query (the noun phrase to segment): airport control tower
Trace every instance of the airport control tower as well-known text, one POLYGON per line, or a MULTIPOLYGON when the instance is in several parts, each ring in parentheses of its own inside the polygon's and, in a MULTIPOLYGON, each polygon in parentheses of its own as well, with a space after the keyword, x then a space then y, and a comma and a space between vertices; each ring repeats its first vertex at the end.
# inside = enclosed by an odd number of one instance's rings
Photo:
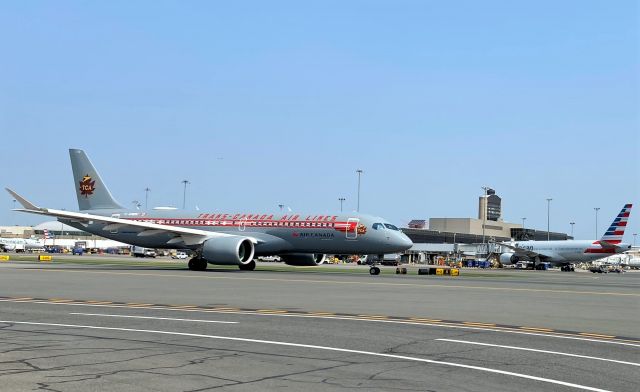
POLYGON ((493 221, 502 221, 501 206, 501 198, 496 194, 494 189, 487 189, 486 194, 479 197, 479 202, 478 219, 480 220, 493 221), (484 215, 486 211, 486 218, 484 215))

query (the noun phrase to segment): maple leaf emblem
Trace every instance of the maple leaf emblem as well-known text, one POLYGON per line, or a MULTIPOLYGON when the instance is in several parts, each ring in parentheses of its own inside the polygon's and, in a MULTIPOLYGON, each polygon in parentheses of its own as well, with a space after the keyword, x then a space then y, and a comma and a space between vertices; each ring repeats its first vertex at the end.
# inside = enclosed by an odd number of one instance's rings
POLYGON ((367 227, 363 224, 359 224, 357 228, 357 234, 360 235, 366 234, 367 231, 367 227))
POLYGON ((82 181, 79 182, 81 195, 83 195, 87 198, 90 194, 91 196, 95 190, 95 180, 92 181, 92 179, 88 174, 83 177, 82 181))

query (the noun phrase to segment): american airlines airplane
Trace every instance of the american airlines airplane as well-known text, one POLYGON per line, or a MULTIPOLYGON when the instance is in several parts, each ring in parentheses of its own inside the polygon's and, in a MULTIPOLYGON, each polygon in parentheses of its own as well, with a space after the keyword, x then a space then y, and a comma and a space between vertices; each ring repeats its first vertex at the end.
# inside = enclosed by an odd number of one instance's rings
MULTIPOLYGON (((316 266, 324 262, 326 254, 383 254, 400 252, 409 249, 414 243, 395 226, 382 218, 356 213, 330 215, 290 213, 286 214, 261 213, 249 211, 236 213, 227 213, 215 211, 190 214, 182 210, 170 210, 149 212, 125 209, 114 199, 83 150, 69 149, 75 186, 80 212, 74 212, 38 207, 13 191, 6 190, 25 207, 17 211, 56 217, 60 222, 90 233, 125 243, 150 248, 191 249, 197 255, 188 262, 190 270, 206 270, 207 264, 236 265, 242 270, 255 270, 254 256, 279 255, 286 264, 301 266, 316 266)), ((370 273, 376 275, 380 273, 380 268, 372 266, 370 273)))
POLYGON ((514 264, 522 260, 529 260, 536 264, 540 262, 549 262, 553 265, 560 266, 562 271, 573 271, 572 263, 593 261, 611 255, 625 252, 631 248, 630 244, 621 243, 631 210, 633 204, 626 204, 600 240, 577 240, 555 241, 524 241, 498 244, 511 249, 511 252, 503 253, 500 257, 501 264, 505 265, 514 264))
POLYGON ((22 251, 36 249, 44 249, 44 242, 36 239, 12 238, 0 238, 0 246, 6 251, 22 251))

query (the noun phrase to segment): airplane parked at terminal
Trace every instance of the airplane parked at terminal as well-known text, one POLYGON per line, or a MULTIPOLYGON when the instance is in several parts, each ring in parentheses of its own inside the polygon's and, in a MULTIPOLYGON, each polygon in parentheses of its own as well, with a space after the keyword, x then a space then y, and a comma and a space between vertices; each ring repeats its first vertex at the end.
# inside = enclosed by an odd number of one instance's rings
POLYGON ((44 249, 44 242, 36 239, 12 238, 0 238, 0 246, 6 251, 14 251, 18 252, 23 251, 37 249, 44 249))
POLYGON ((526 260, 532 261, 535 265, 541 262, 548 262, 556 266, 560 266, 562 271, 573 271, 572 263, 593 261, 611 255, 625 252, 632 247, 628 244, 623 244, 622 240, 632 206, 632 204, 626 204, 622 209, 600 240, 535 241, 523 241, 508 243, 498 243, 512 251, 504 253, 500 256, 500 262, 504 265, 515 264, 519 261, 526 260))
MULTIPOLYGON (((114 199, 85 153, 77 149, 69 149, 80 213, 39 207, 7 188, 7 190, 24 208, 16 210, 25 212, 56 217, 59 221, 87 232, 125 243, 150 248, 174 248, 195 250, 196 256, 189 261, 188 265, 191 270, 205 270, 208 263, 222 265, 238 265, 241 270, 253 270, 255 266, 254 256, 279 255, 285 263, 293 265, 318 265, 324 262, 326 254, 376 254, 395 253, 409 249, 414 243, 395 226, 381 218, 357 213, 329 215, 288 213, 282 214, 245 212, 241 213, 201 212, 189 214, 182 210, 150 211, 126 210, 114 199)), ((372 267, 370 272, 377 275, 380 271, 379 267, 372 267)))

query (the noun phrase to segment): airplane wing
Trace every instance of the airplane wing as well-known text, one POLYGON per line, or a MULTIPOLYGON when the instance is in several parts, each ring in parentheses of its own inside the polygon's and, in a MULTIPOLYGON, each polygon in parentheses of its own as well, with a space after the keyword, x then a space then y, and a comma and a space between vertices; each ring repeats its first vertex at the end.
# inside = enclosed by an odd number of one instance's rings
POLYGON ((526 249, 522 248, 506 243, 497 243, 500 245, 508 248, 512 250, 517 254, 526 256, 530 258, 540 257, 541 258, 545 258, 546 256, 542 254, 526 249))
MULTIPOLYGON (((122 228, 133 228, 139 231, 138 236, 149 236, 157 234, 170 234, 174 237, 167 244, 173 244, 183 243, 186 245, 197 245, 202 243, 208 239, 218 237, 235 237, 236 235, 227 233, 217 232, 158 224, 90 214, 45 208, 41 208, 30 202, 9 188, 4 188, 25 208, 13 210, 17 211, 50 216, 71 220, 73 222, 83 225, 87 225, 96 222, 104 223, 103 231, 108 231, 119 230, 122 228)), ((255 238, 249 237, 250 240, 256 244, 262 241, 255 238)))

